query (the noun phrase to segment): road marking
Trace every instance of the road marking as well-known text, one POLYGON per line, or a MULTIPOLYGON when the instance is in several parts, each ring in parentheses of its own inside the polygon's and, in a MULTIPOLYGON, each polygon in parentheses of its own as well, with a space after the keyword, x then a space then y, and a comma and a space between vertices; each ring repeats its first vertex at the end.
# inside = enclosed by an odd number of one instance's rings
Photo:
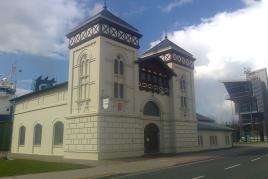
POLYGON ((257 160, 262 159, 260 158, 256 158, 249 161, 253 162, 257 160))
POLYGON ((203 163, 212 161, 217 160, 222 158, 224 157, 219 157, 217 158, 209 159, 198 161, 188 163, 182 164, 177 164, 177 167, 182 167, 192 165, 203 163))
POLYGON ((204 176, 200 176, 192 178, 193 179, 197 179, 204 178, 204 176))
POLYGON ((226 170, 228 170, 232 168, 240 166, 240 164, 237 164, 229 167, 223 168, 226 170))

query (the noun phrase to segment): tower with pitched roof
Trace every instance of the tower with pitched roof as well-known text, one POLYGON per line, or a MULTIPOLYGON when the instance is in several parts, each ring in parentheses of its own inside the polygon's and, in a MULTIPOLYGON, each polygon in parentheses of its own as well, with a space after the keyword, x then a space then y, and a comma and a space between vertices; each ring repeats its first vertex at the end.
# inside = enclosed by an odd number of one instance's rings
MULTIPOLYGON (((70 57, 69 64, 69 94, 67 124, 67 130, 70 135, 66 135, 66 156, 71 158, 76 157, 80 158, 88 157, 96 159, 114 157, 116 151, 120 150, 125 151, 125 156, 130 156, 128 150, 129 146, 120 149, 120 143, 126 143, 124 136, 134 137, 135 131, 125 135, 126 131, 133 125, 131 119, 137 115, 137 108, 134 101, 137 95, 137 91, 135 87, 137 82, 135 66, 134 62, 137 58, 137 51, 139 48, 139 40, 142 36, 137 29, 110 12, 105 5, 102 11, 90 18, 73 29, 67 36, 69 40, 70 57)), ((135 138, 127 140, 135 140, 135 138)))
POLYGON ((155 59, 159 59, 174 72, 172 73, 177 74, 169 79, 169 86, 168 84, 169 96, 168 101, 162 100, 162 103, 166 103, 169 108, 165 110, 166 116, 161 125, 163 129, 163 134, 162 144, 163 152, 179 152, 188 151, 195 148, 197 145, 197 129, 196 112, 195 105, 194 82, 194 63, 195 59, 192 54, 183 49, 168 39, 167 35, 165 35, 165 38, 159 43, 148 50, 141 56, 140 60, 143 61, 155 59))

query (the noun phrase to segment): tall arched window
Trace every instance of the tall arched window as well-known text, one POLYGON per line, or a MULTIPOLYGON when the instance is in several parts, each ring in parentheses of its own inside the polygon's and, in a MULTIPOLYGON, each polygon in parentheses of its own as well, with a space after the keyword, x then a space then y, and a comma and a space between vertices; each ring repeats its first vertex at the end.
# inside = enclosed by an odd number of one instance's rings
MULTIPOLYGON (((123 57, 122 59, 121 55, 118 55, 114 61, 114 73, 116 76, 117 77, 120 76, 118 77, 123 77, 124 73, 124 66, 123 57)), ((116 77, 116 79, 114 82, 114 98, 118 98, 123 99, 124 97, 124 85, 120 79, 119 81, 116 77)))
POLYGON ((182 91, 186 90, 186 81, 184 75, 182 75, 180 81, 180 88, 182 91))
POLYGON ((80 59, 79 66, 79 98, 80 100, 84 100, 89 98, 89 94, 88 90, 90 79, 89 74, 90 76, 90 62, 87 56, 87 54, 83 54, 80 59))
POLYGON ((114 74, 118 74, 118 60, 116 58, 114 61, 114 74))
POLYGON ((145 114, 143 115, 154 116, 160 116, 160 112, 158 107, 154 102, 150 101, 146 103, 144 107, 143 113, 145 114))
POLYGON ((54 125, 54 130, 53 128, 54 132, 54 136, 53 143, 55 145, 62 145, 63 143, 64 126, 64 125, 63 123, 59 121, 60 122, 56 122, 54 125))
POLYGON ((119 67, 120 75, 123 75, 124 73, 124 66, 123 61, 120 61, 119 63, 119 67))
POLYGON ((40 124, 36 124, 38 125, 35 125, 34 130, 34 138, 33 145, 41 145, 42 133, 42 126, 40 124))
POLYGON ((25 126, 21 126, 19 130, 19 145, 24 145, 25 143, 25 136, 26 130, 25 126))
POLYGON ((116 59, 114 61, 114 74, 121 75, 125 74, 124 73, 124 63, 122 58, 119 54, 116 59))

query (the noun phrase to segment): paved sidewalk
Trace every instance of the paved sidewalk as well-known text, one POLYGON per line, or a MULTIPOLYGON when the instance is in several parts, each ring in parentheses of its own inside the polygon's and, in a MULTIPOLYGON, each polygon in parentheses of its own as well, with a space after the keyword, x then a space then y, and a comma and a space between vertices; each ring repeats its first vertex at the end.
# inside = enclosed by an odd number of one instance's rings
POLYGON ((255 149, 253 147, 268 147, 268 144, 260 144, 254 145, 240 145, 230 149, 217 150, 213 151, 200 152, 196 152, 181 154, 152 156, 150 157, 131 158, 116 160, 90 161, 84 160, 85 161, 77 160, 70 160, 74 163, 78 163, 93 166, 92 168, 85 169, 64 171, 58 172, 45 173, 26 175, 17 176, 11 177, 4 177, 0 179, 62 179, 88 179, 108 177, 114 176, 118 176, 140 172, 145 172, 152 170, 157 170, 163 168, 172 167, 172 166, 189 164, 193 162, 200 162, 208 160, 215 160, 222 157, 227 156, 231 156, 236 154, 250 151, 255 149))

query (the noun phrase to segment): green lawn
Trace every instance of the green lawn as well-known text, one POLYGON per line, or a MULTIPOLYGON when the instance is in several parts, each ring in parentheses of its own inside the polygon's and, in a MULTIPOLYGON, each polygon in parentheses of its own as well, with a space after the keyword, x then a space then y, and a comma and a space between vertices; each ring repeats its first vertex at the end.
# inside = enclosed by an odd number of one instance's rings
POLYGON ((10 160, 1 160, 0 158, 0 177, 9 176, 19 175, 35 173, 48 172, 65 170, 78 169, 87 168, 90 166, 81 165, 77 164, 59 163, 52 162, 48 162, 33 160, 20 159, 10 160))

